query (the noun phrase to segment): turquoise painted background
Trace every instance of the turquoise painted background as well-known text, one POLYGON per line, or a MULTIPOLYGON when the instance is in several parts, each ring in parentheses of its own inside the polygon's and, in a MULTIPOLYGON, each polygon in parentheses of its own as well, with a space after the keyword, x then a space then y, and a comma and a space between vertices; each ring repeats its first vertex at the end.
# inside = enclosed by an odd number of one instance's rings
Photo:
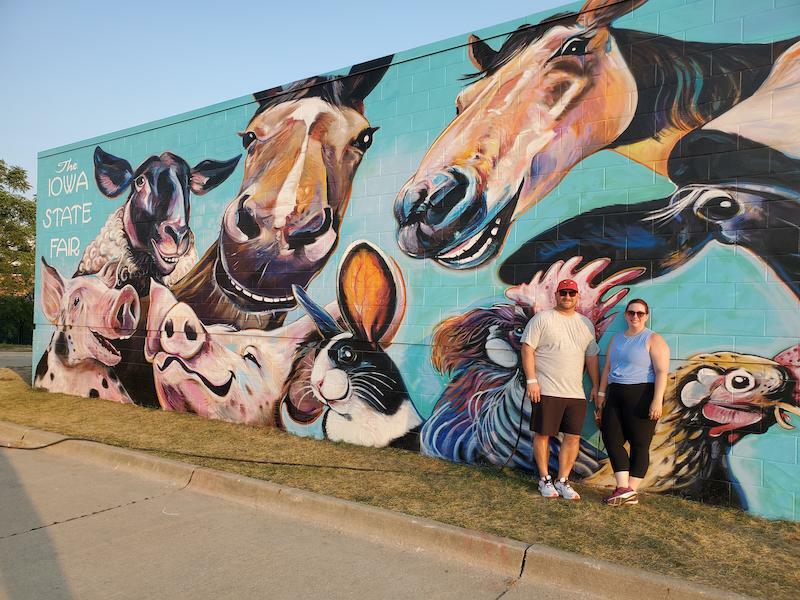
MULTIPOLYGON (((380 129, 354 178, 352 195, 335 254, 309 287, 309 295, 322 305, 335 299, 336 267, 344 250, 353 240, 370 239, 398 262, 408 289, 408 305, 403 325, 388 350, 401 369, 414 404, 423 418, 429 416, 447 380, 434 372, 430 362, 430 337, 437 324, 470 308, 503 302, 506 286, 497 275, 498 266, 529 239, 568 218, 594 208, 669 196, 675 188, 669 180, 612 151, 602 151, 580 162, 550 194, 515 222, 500 256, 480 269, 451 271, 428 261, 412 260, 398 249, 393 207, 397 193, 416 170, 427 149, 455 116, 455 97, 469 82, 460 78, 475 71, 467 56, 467 35, 396 54, 391 68, 365 102, 365 116, 380 129)), ((39 153, 37 253, 67 277, 75 271, 83 249, 126 196, 111 200, 102 195, 94 183, 92 157, 96 145, 136 166, 149 156, 171 151, 192 165, 209 158, 224 160, 243 154, 240 137, 258 106, 248 96, 146 125, 39 153), (48 195, 48 183, 66 159, 88 178, 88 188, 55 197, 48 195), (46 211, 89 202, 87 223, 45 227, 46 211), (52 252, 52 239, 78 238, 80 253, 71 256, 52 252)), ((694 353, 727 350, 770 358, 800 341, 800 312, 797 299, 756 259, 734 247, 711 243, 685 267, 653 282, 633 285, 629 297, 646 297, 652 309, 651 328, 663 334, 671 349, 673 369, 694 353)), ((686 40, 717 42, 766 42, 800 34, 800 4, 786 1, 701 1, 654 0, 615 22, 616 27, 666 34, 686 40)), ((752 513, 769 517, 800 519, 800 449, 797 430, 787 431, 774 426, 764 435, 749 435, 733 446, 730 456, 731 468, 752 513)), ((225 182, 203 197, 192 197, 190 222, 200 254, 218 237, 222 211, 239 190, 245 160, 225 182)), ((521 24, 539 22, 555 10, 475 32, 497 50, 507 35, 521 24)), ((34 369, 55 328, 44 317, 38 301, 35 314, 34 369)), ((604 350, 612 333, 625 328, 620 316, 600 343, 604 350)), ((586 423, 585 438, 598 442, 594 425, 586 423)), ((289 323, 305 313, 295 308, 286 319, 289 323)), ((37 272, 37 299, 41 294, 41 272, 37 272)), ((569 4, 564 10, 578 10, 581 4, 569 4)))

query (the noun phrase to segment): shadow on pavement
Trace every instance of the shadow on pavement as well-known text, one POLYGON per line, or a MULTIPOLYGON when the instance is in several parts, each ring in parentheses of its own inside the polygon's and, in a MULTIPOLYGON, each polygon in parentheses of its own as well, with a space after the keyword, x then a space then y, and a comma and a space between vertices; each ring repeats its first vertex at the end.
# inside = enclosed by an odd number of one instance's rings
POLYGON ((59 562, 57 551, 46 529, 31 530, 45 524, 28 495, 14 467, 12 454, 21 450, 0 449, 0 597, 16 600, 39 598, 66 600, 73 598, 59 562))

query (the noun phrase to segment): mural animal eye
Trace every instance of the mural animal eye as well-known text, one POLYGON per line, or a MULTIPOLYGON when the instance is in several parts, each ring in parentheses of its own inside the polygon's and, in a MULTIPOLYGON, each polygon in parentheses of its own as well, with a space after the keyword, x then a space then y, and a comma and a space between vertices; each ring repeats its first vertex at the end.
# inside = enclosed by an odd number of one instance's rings
POLYGON ((589 40, 584 38, 574 38, 567 40, 558 52, 556 56, 582 56, 588 54, 587 47, 589 40))
POLYGON ((355 364, 358 360, 358 353, 351 347, 346 345, 339 348, 337 354, 337 358, 339 363, 347 365, 355 364))
POLYGON ((254 355, 253 353, 248 351, 243 356, 244 360, 252 362, 256 367, 261 368, 261 364, 260 363, 254 355))
POLYGON ((736 369, 725 376, 725 388, 732 393, 743 393, 752 390, 756 384, 755 377, 749 372, 743 369, 736 369))
POLYGON ((257 138, 256 134, 252 131, 248 131, 242 135, 242 144, 244 149, 248 149, 249 147, 257 138))
POLYGON ((79 296, 75 296, 72 303, 73 305, 73 307, 78 307, 80 304, 80 298, 79 296))
POLYGON ((141 191, 141 189, 145 186, 146 180, 145 176, 143 175, 139 175, 134 181, 135 188, 137 191, 141 191))
POLYGON ((371 145, 373 140, 374 134, 379 128, 368 127, 364 130, 352 141, 350 145, 364 153, 371 145))
POLYGON ((741 212, 741 207, 738 201, 727 194, 717 194, 700 198, 695 208, 695 213, 700 217, 713 222, 718 222, 727 220, 733 218, 741 212))
POLYGON ((522 336, 524 329, 523 327, 516 327, 514 330, 514 335, 519 338, 520 337, 522 336))

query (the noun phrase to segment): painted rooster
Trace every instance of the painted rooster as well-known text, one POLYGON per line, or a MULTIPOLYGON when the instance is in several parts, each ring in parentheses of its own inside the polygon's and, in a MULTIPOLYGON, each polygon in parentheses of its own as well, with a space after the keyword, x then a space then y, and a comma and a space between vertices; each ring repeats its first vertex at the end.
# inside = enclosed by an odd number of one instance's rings
MULTIPOLYGON (((530 283, 511 287, 505 295, 515 303, 498 303, 489 308, 476 308, 438 324, 433 337, 432 362, 435 369, 451 378, 421 431, 422 453, 458 462, 507 464, 535 472, 531 451, 532 435, 529 427, 531 404, 525 397, 524 377, 520 360, 521 336, 526 324, 536 311, 553 308, 556 282, 568 277, 578 282, 581 294, 578 311, 594 321, 598 340, 616 315, 609 311, 628 293, 628 288, 617 291, 604 300, 602 296, 613 287, 640 276, 642 269, 630 269, 618 272, 595 285, 591 283, 611 262, 605 258, 592 261, 579 270, 574 269, 583 257, 577 256, 565 261, 559 261, 534 276, 530 283)), ((600 468, 604 455, 587 442, 583 442, 574 473, 586 478, 600 468)), ((558 438, 550 438, 555 449, 561 443, 558 438)), ((551 452, 551 461, 558 453, 551 452)))
MULTIPOLYGON (((790 415, 800 416, 800 343, 783 351, 772 359, 725 351, 693 355, 683 366, 670 374, 664 400, 664 415, 657 425, 651 448, 651 465, 641 487, 656 492, 672 492, 705 501, 736 504, 742 502, 730 494, 731 473, 727 456, 730 448, 747 434, 763 433, 776 423, 782 428, 794 429, 790 415)), ((611 465, 607 463, 586 481, 601 485, 614 485, 611 465)))

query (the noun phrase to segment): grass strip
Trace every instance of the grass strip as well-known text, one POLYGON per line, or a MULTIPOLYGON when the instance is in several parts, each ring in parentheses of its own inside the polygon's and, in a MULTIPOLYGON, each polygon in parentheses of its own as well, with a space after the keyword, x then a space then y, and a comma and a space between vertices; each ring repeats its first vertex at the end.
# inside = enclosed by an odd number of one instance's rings
POLYGON ((128 448, 152 448, 157 455, 431 519, 453 525, 553 547, 764 598, 796 598, 800 585, 800 523, 761 519, 736 509, 710 506, 666 495, 643 494, 637 507, 608 508, 599 501, 608 491, 578 484, 583 502, 541 499, 534 478, 517 470, 459 465, 400 450, 371 448, 300 438, 275 429, 258 428, 203 419, 194 415, 154 410, 98 400, 34 391, 9 369, 0 369, 0 420, 128 448))

